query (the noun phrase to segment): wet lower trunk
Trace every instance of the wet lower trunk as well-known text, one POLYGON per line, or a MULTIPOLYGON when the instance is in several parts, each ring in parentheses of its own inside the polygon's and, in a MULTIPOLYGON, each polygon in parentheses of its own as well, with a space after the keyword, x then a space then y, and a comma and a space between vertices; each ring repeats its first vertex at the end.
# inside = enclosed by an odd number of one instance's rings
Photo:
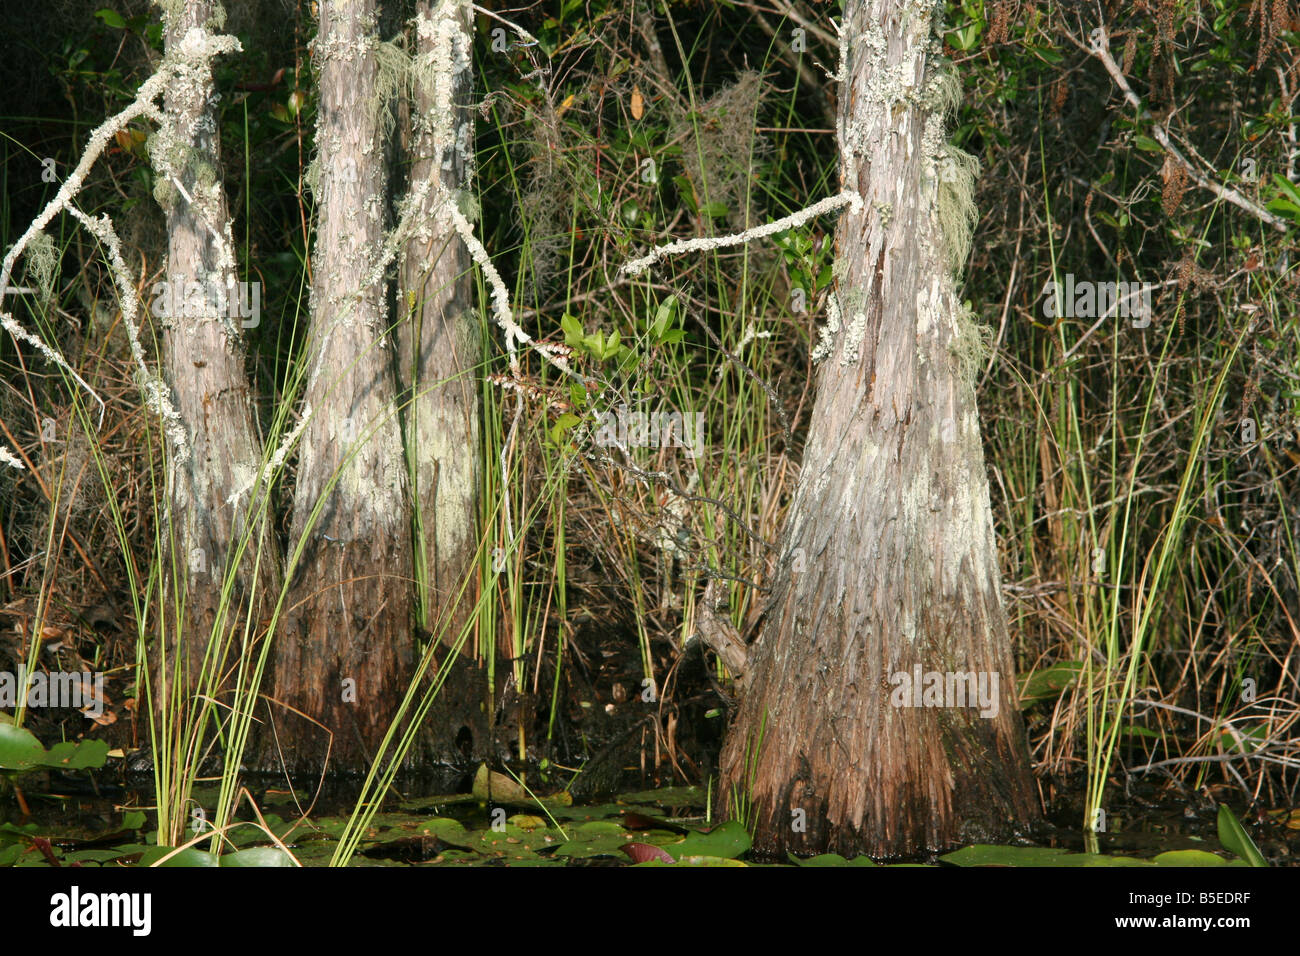
POLYGON ((439 701, 464 700, 470 704, 461 715, 447 713, 424 724, 421 748, 429 759, 444 761, 487 754, 489 740, 482 700, 487 689, 483 671, 470 657, 472 635, 461 644, 461 633, 471 617, 478 594, 475 564, 477 549, 476 514, 481 465, 479 390, 481 346, 468 251, 443 211, 470 183, 473 168, 472 51, 472 18, 469 4, 460 0, 425 0, 416 15, 417 66, 412 115, 410 183, 413 189, 426 182, 430 185, 418 211, 418 228, 406 244, 399 301, 406 313, 398 329, 399 375, 404 392, 406 439, 412 486, 417 567, 416 618, 440 644, 436 664, 447 669, 439 701), (461 663, 450 664, 459 643, 461 663), (434 68, 450 62, 450 72, 434 68))
MULTIPOLYGON (((165 118, 151 146, 168 228, 167 280, 151 299, 154 312, 164 320, 164 368, 185 433, 183 447, 173 439, 170 504, 173 587, 181 592, 184 611, 177 621, 167 620, 167 646, 160 657, 155 703, 160 709, 183 705, 199 687, 201 670, 208 674, 202 691, 213 694, 227 665, 205 658, 212 636, 241 633, 248 615, 256 623, 278 592, 278 559, 266 522, 257 516, 264 510, 265 494, 255 501, 252 486, 261 462, 261 444, 255 429, 240 330, 257 321, 260 298, 237 285, 230 221, 221 173, 215 90, 210 62, 188 59, 165 96, 165 118), (223 581, 233 561, 238 561, 230 597, 222 600, 223 581), (168 701, 174 677, 181 697, 168 701)), ((189 30, 210 24, 218 7, 207 0, 188 0, 166 16, 167 51, 174 54, 189 30)))
POLYGON ((845 211, 838 225, 836 277, 804 462, 790 509, 775 587, 759 637, 750 650, 746 689, 723 753, 723 792, 732 812, 747 814, 759 854, 835 852, 890 857, 913 855, 967 841, 1000 839, 1038 814, 1018 710, 973 383, 981 337, 957 297, 952 269, 966 255, 974 161, 944 144, 944 114, 956 98, 955 81, 938 63, 938 46, 925 11, 897 0, 849 0, 839 120, 844 182, 865 200, 861 210, 845 211))
POLYGON ((319 72, 317 235, 313 256, 311 328, 303 359, 309 364, 303 414, 311 414, 301 444, 289 551, 301 546, 276 657, 275 754, 295 769, 317 769, 328 756, 330 771, 359 771, 369 767, 412 675, 411 552, 407 482, 399 425, 391 339, 379 259, 382 240, 385 185, 378 111, 375 105, 377 70, 374 0, 322 0, 315 54, 319 72))

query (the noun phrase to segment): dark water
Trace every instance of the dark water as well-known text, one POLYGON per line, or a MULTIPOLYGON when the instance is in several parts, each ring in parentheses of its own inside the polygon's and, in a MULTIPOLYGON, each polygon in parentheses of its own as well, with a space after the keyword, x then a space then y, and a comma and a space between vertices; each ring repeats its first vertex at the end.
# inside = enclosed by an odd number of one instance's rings
MULTIPOLYGON (((1187 796, 1146 787, 1132 790, 1107 810, 1103 830, 1092 839, 1081 829, 1081 799, 1064 799, 1048 814, 1047 821, 1017 842, 1023 845, 1146 858, 1171 850, 1199 850, 1225 854, 1216 831, 1217 801, 1206 795, 1187 796)), ((12 792, 0 789, 0 824, 37 825, 35 833, 48 838, 58 853, 143 843, 154 824, 151 777, 112 782, 83 775, 53 776, 45 787, 23 790, 32 816, 23 817, 12 792), (124 832, 124 814, 131 810, 147 811, 148 821, 142 830, 124 832)), ((379 857, 413 863, 407 848, 386 856, 383 846, 407 843, 432 818, 450 818, 475 837, 493 825, 488 806, 468 795, 472 776, 467 770, 449 769, 440 773, 403 778, 386 800, 370 846, 379 857)), ((707 828, 704 789, 680 787, 651 792, 631 784, 624 793, 554 808, 554 818, 541 808, 511 807, 511 821, 535 819, 537 826, 557 824, 568 836, 573 828, 599 829, 599 821, 618 820, 623 806, 696 829, 707 828)), ((293 822, 306 814, 310 823, 293 831, 298 835, 309 833, 321 841, 311 862, 322 863, 325 850, 355 807, 362 780, 332 780, 322 788, 313 780, 291 790, 282 778, 246 781, 260 810, 274 821, 293 822)), ((1290 815, 1286 809, 1232 807, 1271 866, 1292 866, 1300 859, 1300 814, 1290 815)), ((199 784, 195 798, 210 811, 217 794, 216 780, 199 784)), ((241 808, 240 819, 252 817, 241 808)))

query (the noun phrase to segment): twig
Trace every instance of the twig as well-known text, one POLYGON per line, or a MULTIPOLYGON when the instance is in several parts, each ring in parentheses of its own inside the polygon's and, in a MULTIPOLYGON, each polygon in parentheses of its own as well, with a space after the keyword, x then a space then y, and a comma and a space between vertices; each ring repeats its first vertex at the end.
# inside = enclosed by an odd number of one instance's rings
POLYGON ((800 226, 815 217, 848 204, 858 211, 863 207, 862 199, 855 190, 845 190, 788 216, 735 234, 716 237, 700 237, 684 240, 678 240, 656 248, 650 254, 624 264, 619 271, 621 275, 635 276, 665 257, 686 252, 705 251, 744 243, 800 226))
MULTIPOLYGON (((1285 231, 1287 227, 1285 222, 1231 188, 1213 181, 1196 169, 1173 143, 1167 132, 1161 124, 1152 121, 1150 128, 1154 139, 1173 157, 1180 162, 1197 185, 1213 194, 1220 199, 1237 206, 1261 221, 1279 231, 1285 231)), ((1152 120, 1150 111, 1143 109, 1141 100, 1132 89, 1110 52, 1108 35, 1104 25, 1099 25, 1090 36, 1091 44, 1086 49, 1098 58, 1128 103, 1140 112, 1140 118, 1152 120)), ((1072 36, 1072 41, 1082 48, 1083 44, 1072 36)))

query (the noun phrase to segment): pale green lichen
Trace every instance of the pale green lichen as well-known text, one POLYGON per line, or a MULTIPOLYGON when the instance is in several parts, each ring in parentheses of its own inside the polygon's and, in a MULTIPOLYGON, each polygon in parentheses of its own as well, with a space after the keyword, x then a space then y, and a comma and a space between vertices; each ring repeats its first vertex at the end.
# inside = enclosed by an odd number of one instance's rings
POLYGON ((395 105, 401 97, 410 97, 415 73, 412 59, 397 41, 379 42, 374 49, 377 69, 375 86, 368 107, 370 114, 378 120, 385 137, 390 136, 396 124, 395 105))
POLYGON ((43 231, 33 236, 26 253, 25 264, 26 272, 41 291, 42 297, 47 300, 52 297, 58 265, 58 258, 52 238, 43 231))
POLYGON ((978 212, 974 199, 975 182, 979 173, 980 165, 977 158, 948 143, 943 143, 937 162, 939 177, 936 213, 948 265, 954 274, 959 274, 969 252, 975 226, 978 220, 978 212))
POLYGON ((980 369, 992 354, 994 334, 992 328, 979 322, 977 314, 964 302, 953 309, 953 330, 948 345, 948 350, 955 364, 959 379, 964 385, 973 388, 980 369))

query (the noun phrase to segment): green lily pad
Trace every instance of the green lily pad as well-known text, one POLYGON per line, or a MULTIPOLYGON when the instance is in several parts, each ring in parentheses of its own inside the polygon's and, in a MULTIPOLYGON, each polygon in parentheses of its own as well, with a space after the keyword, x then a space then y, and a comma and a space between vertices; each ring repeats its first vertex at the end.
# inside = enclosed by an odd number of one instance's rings
POLYGON ((728 821, 708 833, 692 833, 679 842, 665 845, 664 849, 679 861, 688 856, 703 856, 733 859, 748 851, 752 844, 752 838, 742 825, 735 821, 728 821))
POLYGON ((199 868, 216 867, 220 865, 218 859, 210 853, 192 847, 183 850, 161 863, 156 862, 171 853, 174 847, 163 847, 154 847, 144 853, 138 865, 142 867, 150 867, 156 865, 163 867, 180 867, 199 868))
POLYGON ((807 859, 802 859, 788 853, 789 860, 797 866, 806 867, 874 867, 878 865, 867 856, 861 855, 850 860, 838 854, 830 853, 818 855, 807 859))
POLYGON ((635 865, 641 867, 747 867, 744 862, 729 858, 704 855, 691 855, 679 858, 675 863, 668 863, 657 860, 652 860, 635 865))
POLYGON ((1157 866, 1176 867, 1219 867, 1232 866, 1231 862, 1213 853, 1201 850, 1191 849, 1162 852, 1151 861, 1157 866))
POLYGON ((1126 857, 1079 853, 1055 848, 987 845, 976 844, 939 857, 944 862, 959 866, 1061 867, 1083 867, 1150 866, 1148 861, 1126 857))
POLYGON ((45 749, 30 731, 8 724, 0 724, 0 770, 11 770, 24 771, 42 765, 45 755, 45 749))
POLYGON ((260 868, 265 867, 294 867, 295 863, 292 857, 283 850, 277 847, 255 847, 223 855, 220 859, 220 866, 241 868, 250 867, 260 868))
POLYGON ((554 852, 554 856, 581 859, 602 856, 618 856, 623 846, 629 842, 626 832, 591 834, 579 837, 560 845, 554 852))
POLYGON ((508 818, 507 822, 523 830, 534 830, 547 827, 549 823, 542 818, 535 815, 525 814, 516 814, 508 818))
POLYGON ((96 769, 104 766, 110 747, 106 741, 92 738, 76 742, 63 742, 56 744, 50 748, 42 761, 46 766, 63 769, 96 769))
MULTIPOLYGON (((415 824, 412 828, 422 835, 429 836, 435 836, 448 843, 463 844, 467 842, 470 837, 469 832, 461 822, 453 818, 441 817, 433 817, 415 824)), ((527 827, 518 827, 522 830, 527 830, 527 827)))

